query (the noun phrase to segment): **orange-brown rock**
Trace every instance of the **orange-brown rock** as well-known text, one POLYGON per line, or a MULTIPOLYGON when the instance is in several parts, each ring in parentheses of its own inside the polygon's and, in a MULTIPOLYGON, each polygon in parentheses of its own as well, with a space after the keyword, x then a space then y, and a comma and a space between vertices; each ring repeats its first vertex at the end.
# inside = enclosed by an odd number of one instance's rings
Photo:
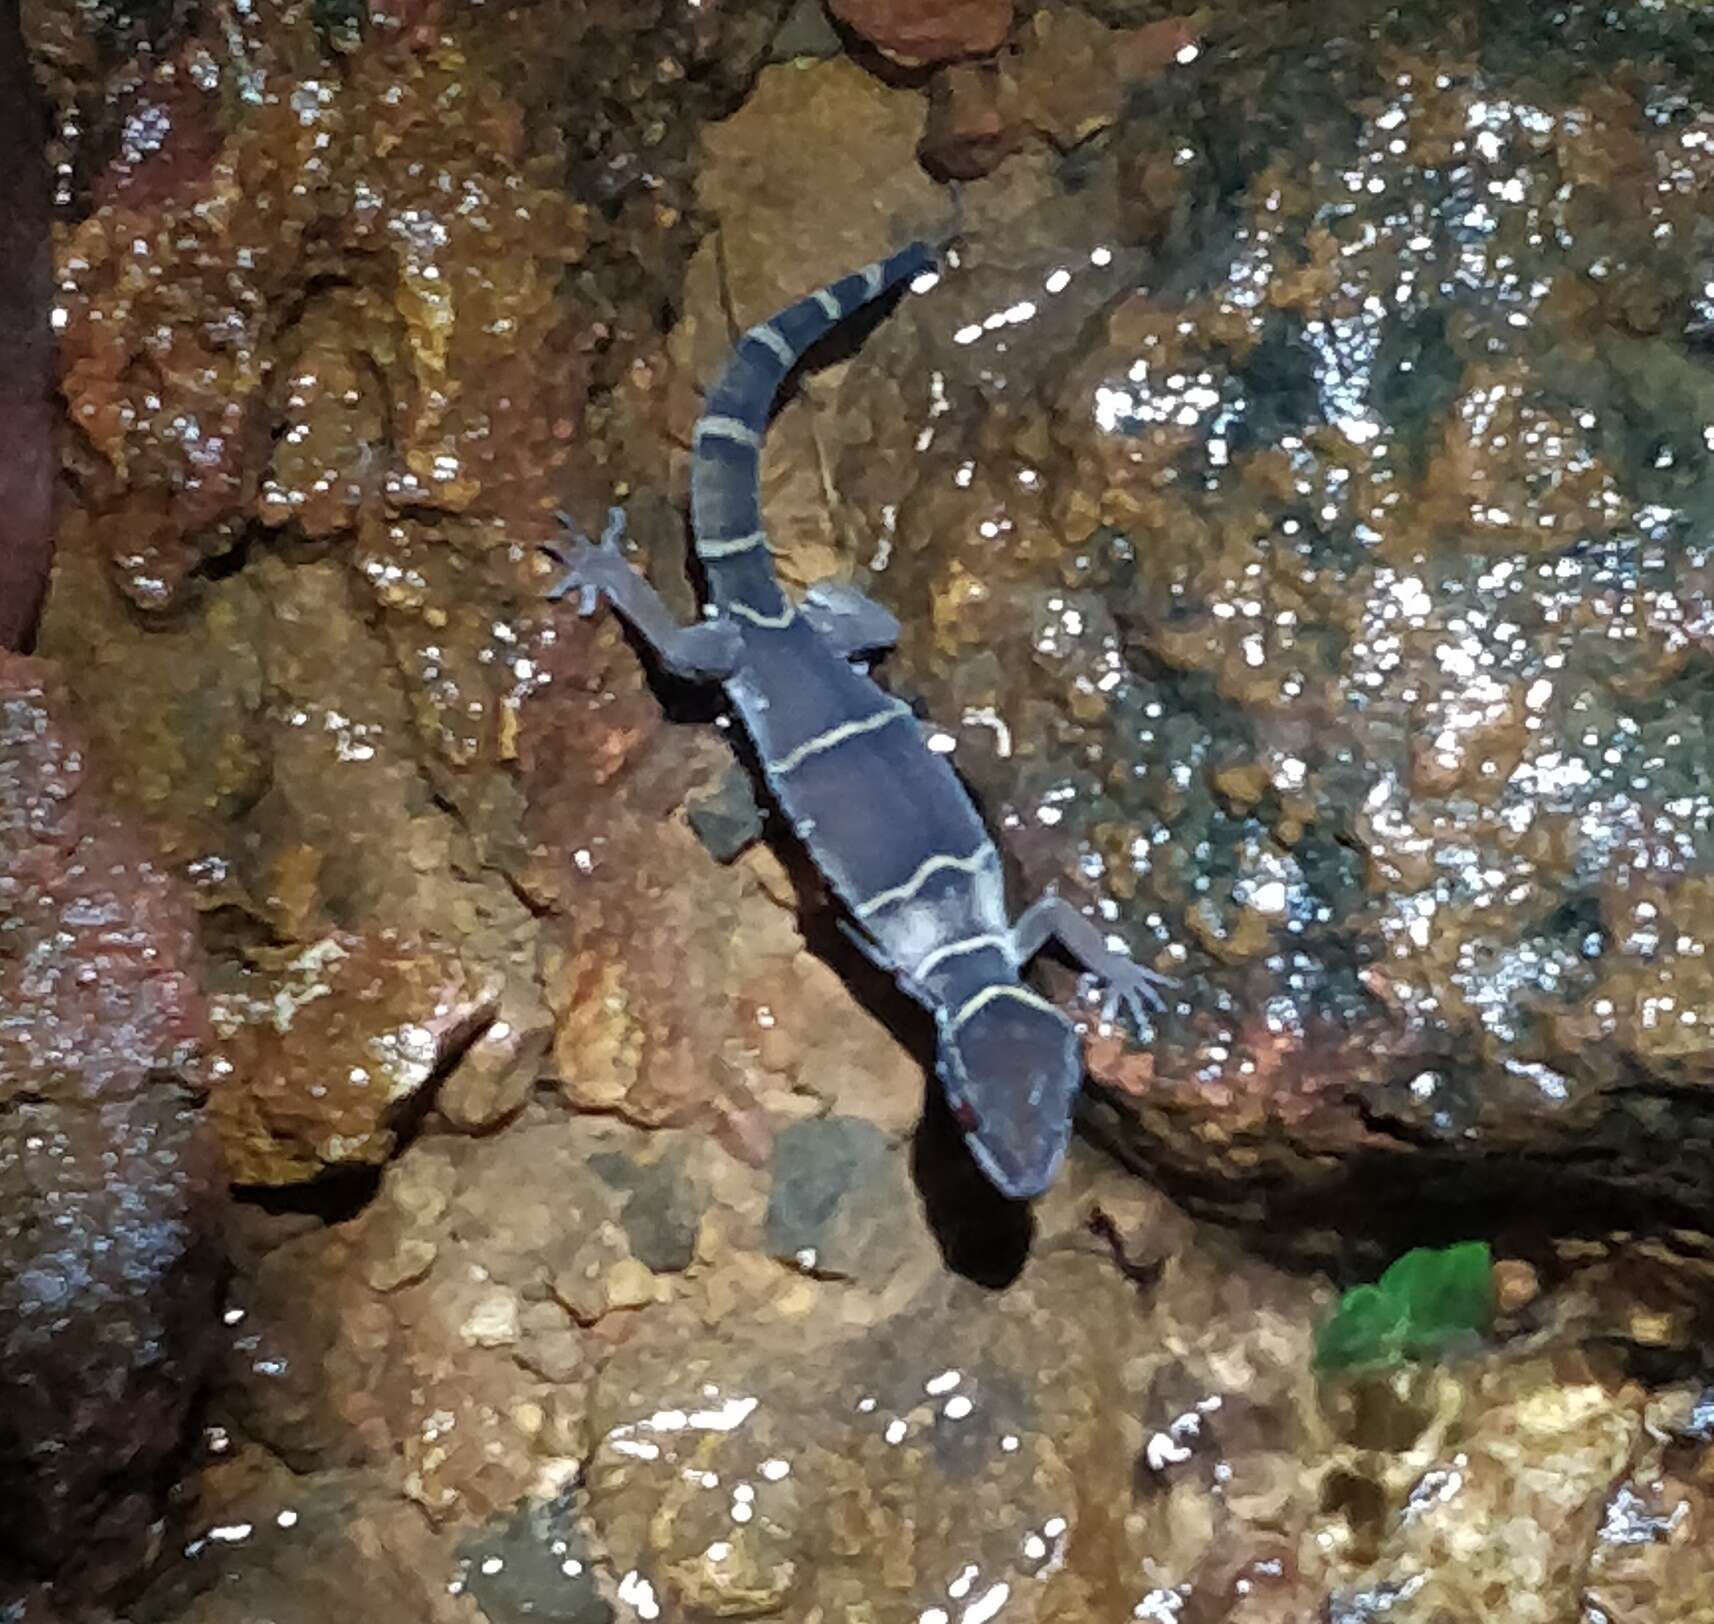
POLYGON ((829 10, 851 31, 895 61, 910 67, 988 54, 1003 42, 1012 22, 1013 0, 829 0, 829 10))

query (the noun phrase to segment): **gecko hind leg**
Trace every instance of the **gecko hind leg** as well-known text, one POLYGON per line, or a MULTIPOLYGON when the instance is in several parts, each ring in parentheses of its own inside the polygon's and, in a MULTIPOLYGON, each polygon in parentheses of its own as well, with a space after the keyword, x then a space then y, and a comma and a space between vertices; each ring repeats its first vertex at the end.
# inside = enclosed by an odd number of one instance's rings
POLYGON ((1134 962, 1127 954, 1111 949, 1097 926, 1065 899, 1050 891, 1042 896, 1022 914, 1012 929, 1012 942, 1020 964, 1028 961, 1053 938, 1083 969, 1108 984, 1108 991, 1103 1006, 1103 1019, 1110 1021, 1121 1001, 1139 1026, 1144 1022, 1147 1006, 1161 1011, 1166 1007, 1160 989, 1176 986, 1175 980, 1134 962))
POLYGON ((642 637, 662 664, 675 675, 691 680, 724 680, 734 673, 742 659, 743 641, 742 631, 728 620, 706 620, 687 626, 679 624, 651 585, 622 554, 617 543, 624 530, 624 509, 613 508, 598 544, 573 531, 565 545, 541 549, 561 566, 561 572, 544 595, 555 601, 577 591, 580 616, 594 615, 603 597, 642 637))
POLYGON ((800 607, 801 616, 835 653, 844 658, 891 649, 896 644, 902 628, 893 613, 849 583, 823 580, 807 588, 800 607))

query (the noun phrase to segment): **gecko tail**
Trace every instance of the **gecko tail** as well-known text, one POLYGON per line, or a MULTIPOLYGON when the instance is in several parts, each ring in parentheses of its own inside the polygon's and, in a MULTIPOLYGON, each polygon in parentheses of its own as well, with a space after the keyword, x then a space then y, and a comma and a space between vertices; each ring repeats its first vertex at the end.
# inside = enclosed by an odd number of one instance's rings
POLYGON ((706 399, 705 418, 735 421, 758 436, 765 426, 780 384, 805 353, 837 325, 897 285, 935 267, 939 251, 926 241, 915 241, 888 257, 847 275, 778 312, 768 320, 748 329, 739 339, 731 359, 706 399))
POLYGON ((706 563, 731 558, 762 548, 758 498, 760 446, 780 385, 806 351, 838 324, 887 291, 936 266, 937 250, 927 242, 915 241, 888 257, 838 279, 745 331, 707 399, 693 435, 692 518, 699 554, 706 563))

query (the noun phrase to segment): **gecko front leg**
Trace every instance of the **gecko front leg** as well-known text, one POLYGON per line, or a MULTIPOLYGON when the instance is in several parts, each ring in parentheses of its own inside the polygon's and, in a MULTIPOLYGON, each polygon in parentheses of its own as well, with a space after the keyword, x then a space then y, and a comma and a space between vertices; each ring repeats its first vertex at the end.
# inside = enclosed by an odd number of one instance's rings
POLYGON ((1166 1005, 1159 989, 1177 985, 1173 979, 1135 963, 1129 956, 1108 947, 1100 929, 1067 901, 1050 890, 1027 909, 1012 928, 1012 942, 1019 964, 1027 962, 1052 938, 1085 970, 1108 985, 1102 1018, 1109 1021, 1121 1001, 1137 1024, 1143 1023, 1146 1005, 1162 1011, 1166 1005))
POLYGON ((726 680, 736 671, 743 654, 743 634, 737 626, 727 620, 707 620, 688 626, 679 624, 650 584, 619 551, 618 540, 624 529, 624 510, 613 508, 599 544, 574 534, 568 546, 542 548, 562 566, 562 572, 545 593, 554 601, 576 590, 581 616, 593 615, 603 597, 643 637, 663 666, 676 675, 691 680, 726 680))

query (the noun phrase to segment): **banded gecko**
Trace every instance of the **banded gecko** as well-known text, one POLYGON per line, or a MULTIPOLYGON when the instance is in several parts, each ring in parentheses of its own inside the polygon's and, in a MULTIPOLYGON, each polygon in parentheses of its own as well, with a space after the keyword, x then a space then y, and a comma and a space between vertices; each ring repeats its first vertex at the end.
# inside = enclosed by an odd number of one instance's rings
POLYGON ((1022 983, 1022 967, 1052 939, 1108 987, 1106 1015, 1122 1000, 1137 1018, 1169 980, 1110 949, 1096 925, 1051 891, 1010 921, 996 846, 950 763, 928 747, 911 708, 872 680, 862 659, 892 646, 900 628, 890 612, 848 584, 819 583, 793 604, 776 577, 760 514, 759 453, 778 387, 810 346, 860 307, 935 266, 934 250, 916 243, 810 295, 742 334, 694 429, 691 530, 708 593, 704 620, 682 626, 618 549, 624 513, 616 508, 598 545, 578 536, 552 554, 564 568, 548 595, 580 594, 580 613, 593 615, 603 597, 641 635, 664 666, 681 677, 719 682, 755 747, 769 794, 844 908, 846 933, 934 1016, 939 1081, 975 1160, 995 1187, 1014 1200, 1035 1197, 1051 1183, 1066 1150, 1083 1069, 1077 1032, 1063 1011, 1022 983))

